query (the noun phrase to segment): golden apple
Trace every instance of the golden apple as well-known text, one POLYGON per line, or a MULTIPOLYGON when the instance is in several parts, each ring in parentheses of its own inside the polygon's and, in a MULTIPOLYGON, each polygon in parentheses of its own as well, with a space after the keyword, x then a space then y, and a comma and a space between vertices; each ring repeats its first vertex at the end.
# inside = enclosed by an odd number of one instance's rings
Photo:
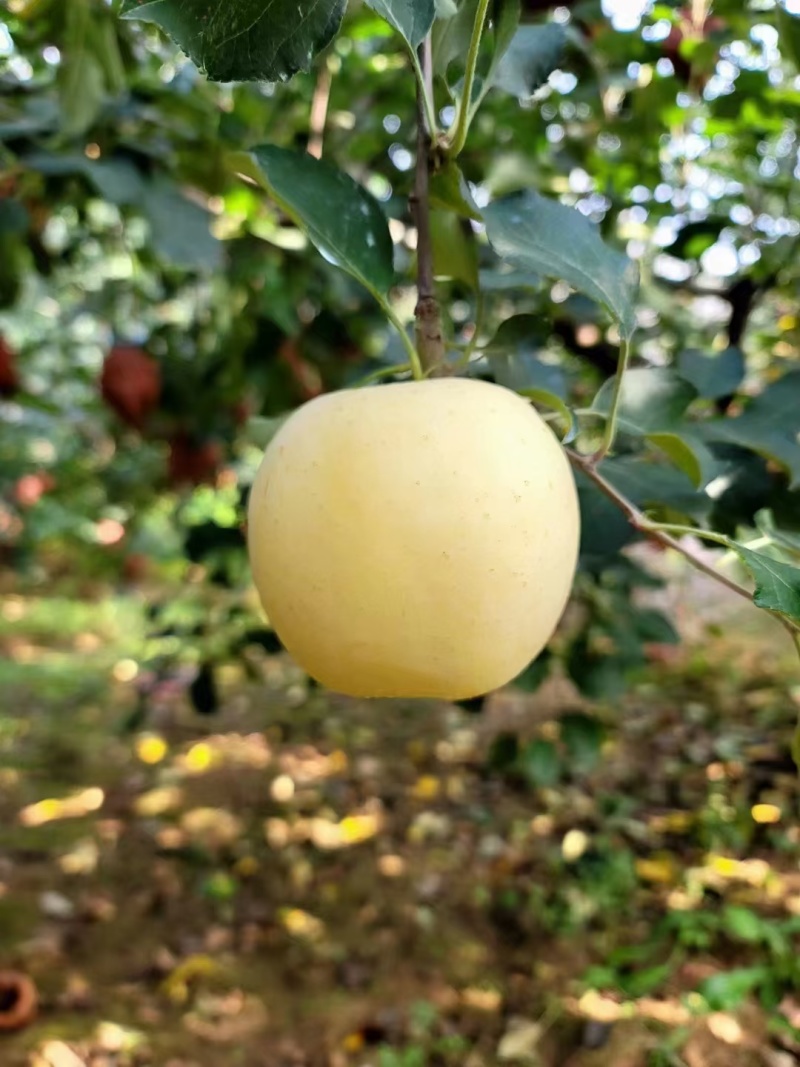
POLYGON ((469 379, 437 379, 341 391, 315 398, 292 414, 269 444, 251 490, 248 521, 249 550, 255 584, 268 617, 287 650, 309 674, 330 689, 360 697, 414 697, 462 699, 490 691, 512 680, 545 646, 563 613, 574 577, 579 544, 579 509, 570 465, 555 435, 528 402, 504 387, 469 379))

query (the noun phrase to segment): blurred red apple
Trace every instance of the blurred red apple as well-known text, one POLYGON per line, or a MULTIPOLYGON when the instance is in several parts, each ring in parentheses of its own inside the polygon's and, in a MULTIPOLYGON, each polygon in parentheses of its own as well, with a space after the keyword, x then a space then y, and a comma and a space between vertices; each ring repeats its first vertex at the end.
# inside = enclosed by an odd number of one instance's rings
POLYGON ((157 407, 161 394, 161 374, 159 365, 153 358, 140 348, 132 346, 115 346, 105 359, 100 380, 101 393, 105 401, 123 422, 137 429, 141 429, 147 418, 157 407))

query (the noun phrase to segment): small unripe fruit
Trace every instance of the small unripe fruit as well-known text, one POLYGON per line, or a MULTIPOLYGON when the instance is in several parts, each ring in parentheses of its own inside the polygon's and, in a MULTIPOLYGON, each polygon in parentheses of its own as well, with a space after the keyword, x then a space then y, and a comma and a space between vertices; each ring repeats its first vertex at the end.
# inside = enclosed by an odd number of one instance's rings
POLYGON ((564 610, 574 577, 579 543, 579 508, 572 471, 557 438, 528 402, 505 388, 475 380, 442 379, 341 391, 311 400, 289 418, 269 444, 251 491, 247 537, 255 584, 269 619, 286 648, 310 675, 333 690, 361 697, 416 697, 462 699, 488 692, 510 681, 546 646, 564 610))

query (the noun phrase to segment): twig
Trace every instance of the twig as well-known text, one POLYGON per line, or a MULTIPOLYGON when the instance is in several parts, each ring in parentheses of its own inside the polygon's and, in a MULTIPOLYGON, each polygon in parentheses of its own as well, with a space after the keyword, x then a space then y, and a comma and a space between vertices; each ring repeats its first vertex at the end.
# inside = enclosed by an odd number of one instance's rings
POLYGON ((318 159, 322 158, 324 135, 329 106, 332 82, 332 73, 329 63, 325 60, 320 68, 311 106, 309 125, 308 154, 318 159))
POLYGON ((420 61, 423 73, 423 83, 417 87, 417 149, 415 185, 412 201, 417 231, 417 244, 418 298, 415 310, 417 347, 425 373, 441 372, 444 364, 445 350, 440 307, 435 291, 432 241, 430 223, 430 176, 432 164, 432 148, 431 133, 427 122, 425 105, 426 87, 430 79, 432 64, 431 42, 429 37, 420 48, 420 61))

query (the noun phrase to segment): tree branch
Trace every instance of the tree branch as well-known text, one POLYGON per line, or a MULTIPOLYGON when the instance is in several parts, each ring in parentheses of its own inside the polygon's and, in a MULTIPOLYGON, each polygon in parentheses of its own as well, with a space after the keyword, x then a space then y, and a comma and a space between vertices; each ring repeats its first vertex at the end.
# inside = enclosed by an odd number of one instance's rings
POLYGON ((430 37, 420 47, 420 61, 424 77, 423 85, 417 86, 417 150, 415 184, 412 202, 417 232, 418 299, 415 311, 417 347, 425 373, 442 373, 445 357, 445 348, 440 307, 435 290, 432 240, 430 222, 430 177, 432 166, 432 135, 427 123, 425 103, 425 87, 431 81, 432 55, 430 37))
POLYGON ((307 150, 310 155, 318 159, 322 158, 324 135, 328 112, 332 81, 332 71, 326 60, 321 65, 312 101, 309 124, 309 137, 307 150))

